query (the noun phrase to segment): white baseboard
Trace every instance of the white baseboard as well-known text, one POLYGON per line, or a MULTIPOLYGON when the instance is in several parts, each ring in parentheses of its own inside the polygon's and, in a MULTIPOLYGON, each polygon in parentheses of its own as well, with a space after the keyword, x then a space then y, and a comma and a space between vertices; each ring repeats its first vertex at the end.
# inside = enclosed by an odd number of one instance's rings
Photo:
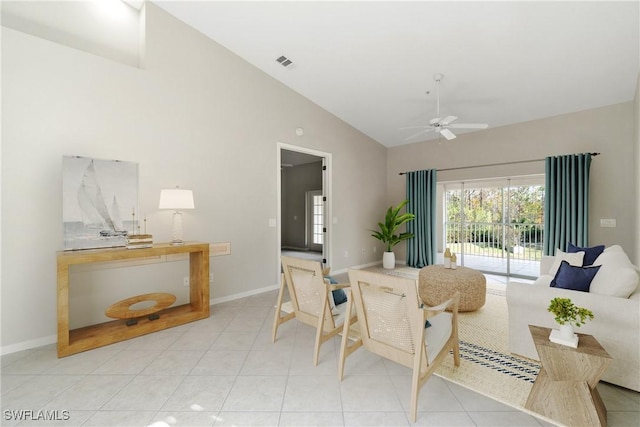
MULTIPOLYGON (((363 269, 376 266, 382 266, 382 260, 378 261, 372 262, 359 265, 350 266, 350 267, 338 270, 331 270, 330 275, 336 275, 340 274, 347 273, 349 269, 363 269)), ((396 260, 396 265, 406 266, 406 260, 396 260)))
POLYGON ((279 289, 279 284, 274 285, 265 287, 253 290, 231 295, 225 297, 210 299, 210 305, 213 305, 235 300, 238 299, 255 295, 270 291, 279 289))
POLYGON ((18 343, 0 347, 0 354, 3 355, 9 354, 21 351, 35 348, 57 343, 57 335, 52 335, 40 338, 21 342, 18 343))

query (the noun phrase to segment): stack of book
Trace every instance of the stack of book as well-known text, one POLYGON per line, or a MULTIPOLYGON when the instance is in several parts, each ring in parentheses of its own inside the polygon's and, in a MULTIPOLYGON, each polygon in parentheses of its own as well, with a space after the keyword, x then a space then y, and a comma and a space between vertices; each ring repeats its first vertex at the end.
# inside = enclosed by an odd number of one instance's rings
POLYGON ((132 235, 128 235, 127 239, 126 248, 129 249, 136 249, 149 248, 153 247, 153 242, 152 235, 148 234, 134 234, 132 235))

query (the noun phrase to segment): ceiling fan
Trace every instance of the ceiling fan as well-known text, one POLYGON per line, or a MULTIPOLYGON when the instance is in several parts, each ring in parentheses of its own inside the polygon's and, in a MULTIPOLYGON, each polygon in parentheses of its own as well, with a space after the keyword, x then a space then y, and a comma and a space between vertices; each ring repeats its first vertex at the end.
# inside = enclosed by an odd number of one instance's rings
POLYGON ((425 133, 433 131, 443 136, 448 140, 456 139, 456 135, 450 129, 484 129, 488 128, 488 124, 474 123, 451 123, 459 118, 455 116, 447 116, 443 118, 440 117, 440 82, 444 76, 440 72, 433 77, 437 84, 437 117, 430 120, 428 125, 405 127, 401 128, 402 130, 411 129, 423 129, 418 132, 404 139, 409 140, 425 133))

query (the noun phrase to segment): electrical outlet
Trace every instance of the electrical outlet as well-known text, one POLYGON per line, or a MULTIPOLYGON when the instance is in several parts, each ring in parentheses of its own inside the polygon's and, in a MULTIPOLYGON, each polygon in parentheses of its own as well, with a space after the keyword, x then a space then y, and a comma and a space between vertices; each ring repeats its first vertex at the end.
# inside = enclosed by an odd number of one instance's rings
POLYGON ((362 248, 362 250, 361 250, 363 255, 366 255, 366 248, 362 248))
POLYGON ((616 226, 616 219, 600 219, 600 227, 608 227, 615 228, 616 226))
POLYGON ((190 282, 189 277, 184 277, 183 280, 183 286, 189 286, 190 284, 190 282))
POLYGON ((213 283, 213 273, 210 273, 209 278, 209 282, 212 283, 213 283))
POLYGON ((344 257, 347 258, 348 258, 348 251, 345 250, 344 253, 344 257))
POLYGON ((375 252, 376 254, 377 250, 376 245, 375 247, 374 245, 372 250, 374 254, 375 252))

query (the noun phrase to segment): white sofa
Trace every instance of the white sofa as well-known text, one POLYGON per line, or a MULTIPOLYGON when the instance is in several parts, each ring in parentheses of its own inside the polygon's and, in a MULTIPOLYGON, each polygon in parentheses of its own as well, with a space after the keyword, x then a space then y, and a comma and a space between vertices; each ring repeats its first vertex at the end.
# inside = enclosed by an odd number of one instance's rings
MULTIPOLYGON (((594 313, 595 318, 579 328, 575 332, 593 335, 605 349, 613 359, 601 380, 640 392, 640 297, 639 272, 637 267, 633 266, 620 246, 607 247, 592 265, 601 265, 600 269, 593 278, 589 292, 549 287, 554 277, 552 267, 559 264, 557 257, 543 257, 541 264, 541 276, 532 284, 523 283, 512 281, 507 284, 507 298, 509 322, 509 351, 538 361, 539 359, 527 325, 534 325, 558 329, 553 315, 547 311, 551 299, 558 297, 570 298, 578 306, 587 308, 594 313), (632 287, 635 278, 635 289, 632 287)), ((567 254, 559 252, 558 259, 567 254)))

